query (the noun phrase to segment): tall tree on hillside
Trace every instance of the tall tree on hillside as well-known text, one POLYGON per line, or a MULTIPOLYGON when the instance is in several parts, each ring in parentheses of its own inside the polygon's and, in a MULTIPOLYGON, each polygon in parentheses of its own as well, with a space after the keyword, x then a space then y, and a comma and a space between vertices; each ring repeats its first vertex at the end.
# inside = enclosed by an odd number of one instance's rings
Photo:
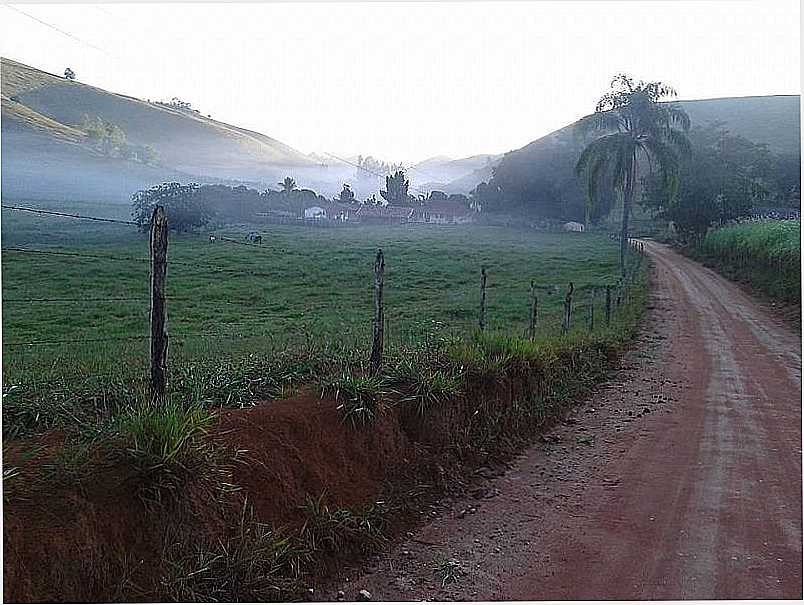
POLYGON ((355 204, 356 200, 355 195, 351 188, 349 184, 344 184, 342 190, 339 195, 334 200, 345 204, 355 204))
POLYGON ((386 190, 380 191, 380 195, 390 204, 405 204, 409 202, 410 197, 408 192, 409 186, 409 181, 405 179, 405 174, 402 170, 398 170, 392 175, 386 176, 386 190))
POLYGON ((623 206, 620 258, 621 272, 625 274, 625 260, 627 245, 629 216, 641 170, 647 165, 648 172, 657 168, 670 198, 674 198, 678 187, 679 157, 689 152, 690 144, 686 134, 691 123, 685 111, 673 103, 659 103, 663 99, 673 98, 678 95, 673 88, 661 82, 636 81, 622 73, 613 79, 610 91, 599 100, 594 114, 580 121, 579 128, 584 135, 594 134, 598 136, 582 152, 576 164, 576 173, 586 179, 588 190, 588 215, 597 198, 599 189, 607 181, 622 194, 623 206))
POLYGON ((288 176, 283 179, 283 181, 278 183, 282 188, 282 192, 290 194, 289 193, 296 189, 296 182, 292 177, 288 176))

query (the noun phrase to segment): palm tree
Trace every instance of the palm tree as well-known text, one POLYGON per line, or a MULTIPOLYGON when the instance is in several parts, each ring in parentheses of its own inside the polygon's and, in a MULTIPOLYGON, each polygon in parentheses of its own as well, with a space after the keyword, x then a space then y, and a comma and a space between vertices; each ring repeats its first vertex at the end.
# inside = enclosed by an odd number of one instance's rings
POLYGON ((283 193, 289 193, 296 189, 296 183, 294 179, 290 176, 286 176, 283 181, 278 183, 282 188, 283 193))
POLYGON ((613 79, 610 91, 601 98, 594 113, 580 121, 579 130, 586 135, 594 133, 598 135, 582 152, 576 165, 576 173, 580 176, 585 175, 588 188, 587 218, 594 205, 600 186, 607 182, 623 195, 623 210, 621 231, 620 267, 624 277, 629 217, 640 172, 647 163, 648 172, 657 167, 672 200, 678 188, 679 155, 689 153, 690 144, 685 133, 689 130, 690 120, 685 111, 673 103, 659 103, 663 99, 677 97, 676 91, 665 83, 636 81, 621 73, 613 79))

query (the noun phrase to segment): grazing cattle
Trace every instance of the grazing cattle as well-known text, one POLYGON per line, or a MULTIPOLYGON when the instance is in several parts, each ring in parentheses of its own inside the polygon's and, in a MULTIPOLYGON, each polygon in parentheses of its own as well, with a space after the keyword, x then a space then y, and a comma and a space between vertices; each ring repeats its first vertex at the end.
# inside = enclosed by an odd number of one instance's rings
POLYGON ((564 231, 571 232, 585 232, 585 227, 583 224, 576 222, 567 222, 562 227, 564 231))
POLYGON ((249 232, 251 233, 247 234, 245 239, 250 242, 256 244, 261 244, 262 240, 262 236, 260 235, 256 232, 249 232))
POLYGON ((209 236, 209 241, 210 243, 214 243, 216 240, 216 239, 215 235, 211 234, 209 236))

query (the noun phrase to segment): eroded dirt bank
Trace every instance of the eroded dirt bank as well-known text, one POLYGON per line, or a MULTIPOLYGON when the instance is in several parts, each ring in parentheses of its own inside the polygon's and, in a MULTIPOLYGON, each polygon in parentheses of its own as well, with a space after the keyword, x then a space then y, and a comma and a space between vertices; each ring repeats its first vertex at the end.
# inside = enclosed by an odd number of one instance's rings
POLYGON ((334 600, 339 589, 352 601, 360 589, 368 589, 375 600, 616 599, 800 599, 802 595, 801 338, 728 280, 656 243, 647 246, 656 263, 655 284, 647 330, 616 376, 537 445, 522 453, 501 476, 486 475, 485 486, 464 500, 443 501, 439 515, 391 551, 370 561, 363 569, 343 569, 340 581, 319 598, 334 600))

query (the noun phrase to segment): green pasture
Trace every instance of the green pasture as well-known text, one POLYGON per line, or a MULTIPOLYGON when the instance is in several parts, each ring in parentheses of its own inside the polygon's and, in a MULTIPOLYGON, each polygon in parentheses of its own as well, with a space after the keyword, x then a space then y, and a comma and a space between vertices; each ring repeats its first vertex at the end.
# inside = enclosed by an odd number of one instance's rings
MULTIPOLYGON (((270 347, 283 349, 325 342, 348 347, 370 347, 374 254, 382 247, 386 264, 386 328, 389 345, 413 342, 435 334, 470 333, 477 325, 481 265, 488 271, 487 318, 489 330, 520 334, 526 331, 530 304, 529 283, 560 286, 560 292, 539 292, 539 328, 542 333, 558 331, 564 290, 571 280, 578 289, 575 301, 582 304, 590 297, 584 286, 617 281, 617 245, 603 235, 545 233, 494 227, 436 226, 350 227, 331 229, 265 225, 215 228, 216 235, 243 242, 245 233, 255 228, 263 234, 262 247, 241 245, 220 240, 210 244, 207 234, 170 236, 168 277, 170 358, 175 361, 245 354, 270 347)), ((2 236, 4 377, 7 383, 92 374, 143 372, 147 369, 149 272, 147 235, 130 226, 33 215, 3 210, 2 236), (64 256, 19 252, 12 248, 69 253, 64 256)), ((50 205, 50 209, 126 219, 126 206, 50 205)), ((602 315, 602 296, 597 299, 599 319, 602 315)))

